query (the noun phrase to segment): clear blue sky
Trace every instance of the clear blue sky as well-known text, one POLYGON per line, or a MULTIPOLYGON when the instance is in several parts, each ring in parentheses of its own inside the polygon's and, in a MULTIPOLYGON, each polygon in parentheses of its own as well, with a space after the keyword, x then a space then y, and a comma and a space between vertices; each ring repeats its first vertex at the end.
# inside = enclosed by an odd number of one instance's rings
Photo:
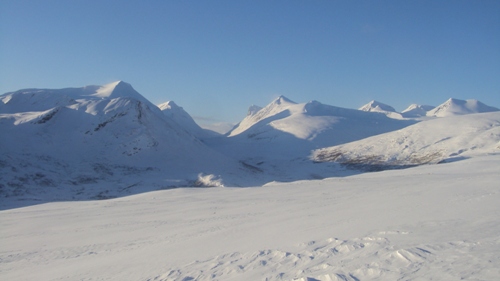
POLYGON ((298 102, 317 100, 326 104, 352 108, 357 108, 373 99, 389 104, 400 110, 412 103, 438 105, 450 97, 464 99, 475 98, 495 107, 500 107, 500 1, 458 1, 304 1, 201 1, 33 0, 0 0, 0 93, 26 88, 58 88, 105 84, 117 80, 126 81, 155 104, 173 100, 192 115, 235 123, 243 118, 249 105, 254 104, 264 106, 280 94, 298 102))

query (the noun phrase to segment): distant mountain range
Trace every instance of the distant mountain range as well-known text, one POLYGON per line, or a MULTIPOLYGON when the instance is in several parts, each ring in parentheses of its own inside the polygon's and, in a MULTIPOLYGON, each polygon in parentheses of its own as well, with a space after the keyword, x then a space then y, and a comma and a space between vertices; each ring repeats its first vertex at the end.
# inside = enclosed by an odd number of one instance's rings
POLYGON ((499 110, 475 100, 450 99, 438 107, 412 105, 399 114, 393 107, 373 101, 357 110, 326 105, 316 101, 297 103, 281 95, 265 107, 251 106, 245 118, 225 135, 202 129, 185 110, 171 101, 156 106, 139 94, 130 84, 119 81, 107 85, 60 89, 26 89, 0 95, 0 178, 0 198, 27 198, 45 200, 64 200, 114 197, 151 190, 184 186, 250 186, 261 185, 271 181, 288 181, 336 176, 359 172, 361 166, 349 165, 354 163, 385 168, 389 167, 442 162, 453 158, 500 152, 499 110), (46 189, 57 190, 58 198, 44 198, 46 189))
POLYGON ((385 114, 389 117, 398 119, 405 118, 409 119, 427 116, 434 117, 444 117, 448 116, 469 114, 499 111, 499 109, 494 107, 488 106, 474 99, 464 100, 450 98, 442 104, 436 107, 427 105, 412 104, 406 109, 399 113, 392 107, 383 103, 376 101, 372 101, 365 105, 359 108, 359 110, 370 112, 376 112, 385 114))

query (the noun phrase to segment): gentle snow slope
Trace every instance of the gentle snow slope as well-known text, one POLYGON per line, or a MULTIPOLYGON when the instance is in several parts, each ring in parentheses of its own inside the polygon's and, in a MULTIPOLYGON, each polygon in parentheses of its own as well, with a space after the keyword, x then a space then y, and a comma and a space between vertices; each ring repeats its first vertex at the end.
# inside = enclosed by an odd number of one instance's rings
POLYGON ((341 145, 318 150, 313 153, 313 159, 317 161, 334 161, 347 164, 390 165, 410 165, 430 163, 436 163, 457 157, 468 157, 491 153, 500 153, 500 112, 473 114, 434 119, 418 123, 400 130, 341 145))
POLYGON ((411 169, 365 174, 353 177, 270 185, 265 187, 238 189, 226 188, 165 190, 112 200, 100 201, 50 203, 24 208, 0 211, 0 274, 3 280, 268 280, 496 280, 500 275, 500 188, 500 155, 465 160, 447 164, 423 166, 411 169))

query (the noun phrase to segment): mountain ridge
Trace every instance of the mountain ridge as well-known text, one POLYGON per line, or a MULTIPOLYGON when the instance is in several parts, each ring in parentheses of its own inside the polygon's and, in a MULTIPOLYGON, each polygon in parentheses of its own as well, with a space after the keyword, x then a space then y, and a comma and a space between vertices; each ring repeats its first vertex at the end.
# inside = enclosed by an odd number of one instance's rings
MULTIPOLYGON (((297 103, 281 95, 264 107, 250 106, 246 117, 227 134, 223 135, 203 130, 184 109, 172 101, 156 106, 137 92, 129 83, 118 81, 106 85, 59 89, 25 89, 0 95, 0 130, 4 134, 0 141, 0 176, 4 181, 0 185, 0 196, 31 196, 42 198, 45 187, 60 190, 61 200, 115 197, 150 190, 183 186, 255 186, 278 180, 283 181, 324 178, 359 172, 346 169, 333 162, 311 161, 311 151, 335 146, 352 147, 348 144, 396 132, 421 124, 442 118, 448 126, 452 116, 444 117, 423 116, 428 108, 413 104, 402 114, 420 110, 411 117, 395 118, 396 112, 370 112, 327 105, 317 101, 297 103)), ((464 123, 482 126, 480 114, 469 114, 481 110, 499 110, 476 101, 465 102, 467 110, 460 111, 464 123)), ((446 141, 446 134, 455 139, 463 138, 450 131, 434 132, 434 127, 421 125, 431 135, 439 135, 446 141)), ((467 143, 459 141, 456 150, 464 149, 473 150, 467 143)), ((436 140, 425 145, 435 147, 448 142, 436 140)), ((449 107, 464 104, 451 98, 449 107)), ((477 148, 485 144, 476 138, 473 142, 477 148)), ((385 108, 376 103, 371 103, 374 107, 385 108)), ((403 151, 408 148, 394 146, 403 151)), ((420 141, 427 138, 420 135, 420 141)), ((348 148, 354 153, 356 148, 348 148)))

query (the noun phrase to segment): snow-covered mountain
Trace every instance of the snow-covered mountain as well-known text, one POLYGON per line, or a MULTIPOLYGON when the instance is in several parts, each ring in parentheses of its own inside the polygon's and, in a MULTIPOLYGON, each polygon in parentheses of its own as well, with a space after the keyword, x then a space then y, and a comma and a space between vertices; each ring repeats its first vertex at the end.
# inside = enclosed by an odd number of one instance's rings
POLYGON ((281 95, 265 107, 254 113, 248 115, 229 133, 229 137, 238 137, 238 139, 259 141, 263 142, 278 141, 284 138, 294 138, 310 142, 313 146, 320 147, 349 142, 370 136, 402 128, 415 122, 409 121, 395 120, 380 114, 326 105, 316 101, 298 104, 281 95))
MULTIPOLYGON (((268 118, 288 109, 290 107, 296 104, 296 103, 283 96, 280 96, 277 98, 264 108, 254 105, 250 106, 248 110, 247 116, 229 132, 228 131, 228 136, 234 136, 239 134, 247 130, 251 127, 257 124, 263 120, 268 118)), ((271 119, 266 121, 272 121, 271 119)))
POLYGON ((442 118, 438 118, 418 123, 403 129, 345 144, 317 150, 313 154, 312 158, 317 162, 333 161, 354 166, 381 168, 389 166, 407 166, 431 163, 437 163, 474 156, 500 153, 500 112, 472 114, 442 118))
POLYGON ((398 113, 396 111, 393 107, 383 103, 373 100, 358 109, 359 110, 369 112, 373 112, 382 113, 386 115, 391 118, 398 119, 402 119, 403 117, 398 113))
POLYGON ((425 116, 432 117, 441 117, 488 112, 499 111, 499 109, 484 104, 479 101, 473 99, 469 100, 463 100, 451 98, 437 107, 426 105, 411 104, 411 105, 400 113, 396 112, 394 108, 386 104, 374 100, 358 109, 362 111, 382 113, 391 118, 398 119, 420 119, 425 116))
POLYGON ((469 114, 476 113, 490 112, 499 111, 499 109, 494 107, 489 106, 475 99, 463 100, 451 98, 446 101, 446 102, 427 112, 427 116, 440 117, 444 117, 448 116, 469 114))
MULTIPOLYGON (((297 104, 282 95, 263 108, 254 105, 249 108, 247 116, 225 136, 200 128, 186 111, 172 101, 155 106, 125 82, 119 81, 107 85, 60 89, 26 89, 0 95, 0 178, 0 195, 5 196, 24 196, 43 197, 44 190, 50 188, 58 191, 59 199, 107 198, 149 190, 188 185, 211 186, 217 185, 248 186, 261 185, 273 181, 289 181, 345 175, 346 171, 337 163, 328 162, 317 164, 339 154, 354 161, 370 163, 374 159, 386 165, 411 165, 426 162, 437 162, 453 155, 461 155, 466 151, 492 151, 498 134, 495 126, 498 115, 483 115, 473 114, 463 119, 444 118, 441 122, 432 117, 421 118, 427 107, 414 105, 403 112, 416 117, 395 118, 394 108, 374 101, 362 110, 348 109, 323 104, 317 101, 297 104), (428 151, 436 142, 445 145, 447 150, 438 154, 428 151), (310 160, 311 150, 316 150, 314 161, 310 160), (379 140, 374 149, 372 140, 379 140), (399 139, 395 145, 392 139, 399 139), (377 135, 381 138, 370 138, 377 135)), ((497 109, 485 106, 478 102, 464 102, 466 110, 457 110, 457 100, 450 100, 452 105, 445 108, 464 113, 497 109)))
POLYGON ((371 112, 396 112, 396 110, 392 107, 386 104, 373 100, 371 101, 365 105, 359 108, 359 110, 371 112))
POLYGON ((249 114, 229 133, 228 137, 207 142, 210 146, 220 152, 236 159, 256 171, 258 178, 267 181, 293 181, 303 179, 331 177, 339 175, 337 167, 327 164, 323 165, 315 164, 309 159, 310 152, 315 149, 345 143, 375 135, 403 128, 416 122, 412 120, 398 120, 389 118, 383 114, 343 108, 327 105, 314 101, 298 104, 283 96, 280 96, 263 108, 256 112, 251 110, 249 114))
POLYGON ((56 90, 34 89, 21 90, 0 96, 2 103, 0 118, 0 130, 2 134, 0 141, 0 174, 3 181, 0 185, 1 192, 5 195, 11 195, 24 190, 35 195, 43 194, 43 188, 51 188, 60 187, 65 198, 81 193, 88 197, 87 190, 79 190, 86 186, 105 183, 109 184, 109 190, 102 190, 93 195, 103 197, 116 195, 119 190, 128 190, 143 183, 153 188, 199 184, 221 184, 221 182, 206 183, 214 176, 198 178, 198 174, 217 175, 223 172, 233 172, 241 168, 237 162, 214 151, 200 141, 173 118, 168 116, 134 90, 129 84, 120 81, 103 86, 91 86, 56 90), (154 185, 145 183, 154 180, 154 185))
POLYGON ((171 119, 175 121, 178 125, 192 134, 197 137, 203 139, 203 138, 212 137, 219 135, 218 133, 208 130, 201 128, 187 112, 181 107, 176 104, 172 101, 168 101, 159 105, 158 106, 163 113, 171 119))
POLYGON ((434 106, 426 105, 411 104, 411 105, 401 112, 401 115, 405 118, 416 118, 426 116, 428 111, 429 111, 435 108, 434 106))

